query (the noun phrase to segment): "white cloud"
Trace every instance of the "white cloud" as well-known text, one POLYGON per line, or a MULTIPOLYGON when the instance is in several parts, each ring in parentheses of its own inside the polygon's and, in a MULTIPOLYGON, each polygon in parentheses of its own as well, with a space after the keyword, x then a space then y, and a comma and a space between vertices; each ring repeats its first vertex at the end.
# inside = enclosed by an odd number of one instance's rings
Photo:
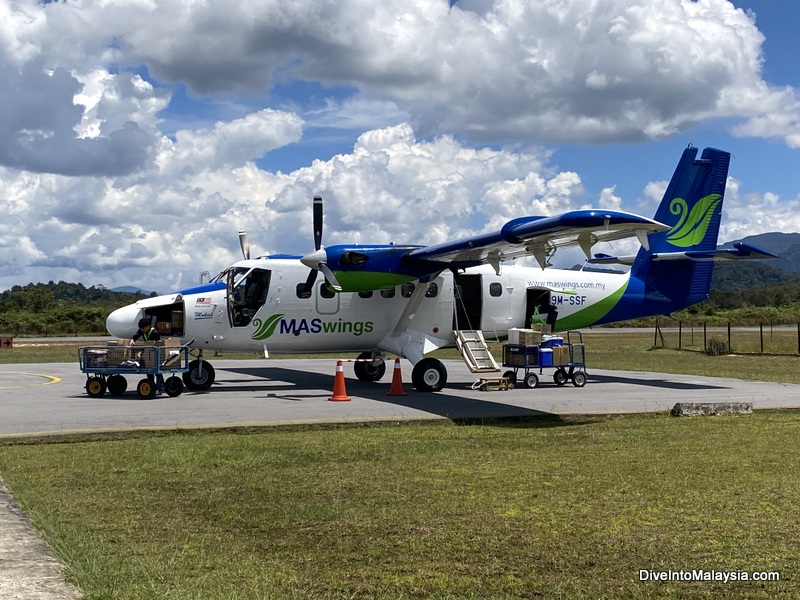
POLYGON ((522 140, 535 143, 639 141, 671 135, 710 118, 739 117, 735 131, 742 135, 782 136, 793 146, 800 136, 800 106, 793 88, 773 89, 761 77, 763 36, 756 27, 753 16, 723 0, 566 0, 556 3, 503 0, 449 4, 447 0, 383 3, 346 0, 332 4, 304 0, 288 3, 275 0, 194 3, 166 0, 157 3, 129 0, 106 3, 75 2, 38 5, 29 0, 12 15, 19 29, 5 28, 5 52, 19 62, 31 62, 34 56, 44 69, 62 66, 82 72, 112 65, 134 68, 144 65, 161 82, 182 82, 197 93, 224 97, 239 93, 265 95, 273 83, 297 78, 353 87, 363 93, 344 102, 338 121, 356 124, 371 110, 389 108, 390 119, 408 115, 420 135, 464 132, 476 140, 522 140))

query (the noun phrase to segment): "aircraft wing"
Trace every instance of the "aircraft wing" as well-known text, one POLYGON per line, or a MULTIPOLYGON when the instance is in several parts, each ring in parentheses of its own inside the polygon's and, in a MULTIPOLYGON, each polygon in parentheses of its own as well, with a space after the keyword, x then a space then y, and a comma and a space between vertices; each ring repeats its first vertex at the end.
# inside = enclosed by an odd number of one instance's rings
POLYGON ((612 241, 636 236, 644 248, 649 248, 647 235, 654 232, 667 231, 670 227, 652 219, 621 211, 594 209, 584 209, 547 217, 528 216, 511 220, 498 231, 411 250, 406 256, 410 261, 428 261, 443 264, 449 268, 465 268, 482 264, 490 264, 499 272, 500 262, 525 256, 534 256, 541 268, 550 266, 548 259, 556 249, 577 246, 591 259, 591 249, 595 243, 612 241))

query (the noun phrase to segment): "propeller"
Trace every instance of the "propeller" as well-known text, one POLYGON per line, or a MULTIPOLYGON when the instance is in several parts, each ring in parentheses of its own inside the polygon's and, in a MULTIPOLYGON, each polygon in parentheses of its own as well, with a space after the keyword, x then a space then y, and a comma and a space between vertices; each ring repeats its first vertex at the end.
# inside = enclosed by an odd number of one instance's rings
POLYGON ((323 217, 323 202, 321 196, 314 196, 312 213, 313 217, 313 234, 315 251, 306 255, 301 258, 301 262, 311 269, 311 270, 305 283, 304 294, 310 294, 319 271, 322 271, 329 286, 336 291, 342 291, 342 288, 336 279, 332 271, 327 265, 327 254, 322 245, 323 217))
POLYGON ((239 235, 240 246, 242 251, 243 256, 246 260, 250 260, 250 249, 246 231, 240 230, 238 235, 239 235))

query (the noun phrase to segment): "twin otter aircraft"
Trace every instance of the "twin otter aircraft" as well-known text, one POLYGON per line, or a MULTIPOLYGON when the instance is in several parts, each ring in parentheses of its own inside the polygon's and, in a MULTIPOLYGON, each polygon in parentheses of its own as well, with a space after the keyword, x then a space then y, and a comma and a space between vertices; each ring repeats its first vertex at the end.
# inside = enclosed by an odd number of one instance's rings
POLYGON ((279 255, 251 259, 245 233, 239 234, 244 257, 205 285, 143 300, 115 311, 107 319, 107 330, 118 338, 130 338, 140 318, 150 318, 163 331, 182 340, 195 338, 200 354, 183 378, 190 389, 207 389, 214 382, 214 368, 202 356, 202 349, 291 353, 359 351, 367 361, 354 363, 357 378, 372 382, 384 376, 387 353, 406 358, 413 363, 413 385, 420 391, 439 391, 446 383, 447 373, 442 361, 424 356, 437 348, 454 345, 454 329, 483 330, 488 337, 505 337, 509 329, 529 325, 532 315, 558 308, 557 330, 566 330, 676 311, 708 298, 714 260, 768 258, 774 255, 740 242, 731 249, 716 249, 730 153, 706 147, 698 161, 696 147, 685 149, 653 220, 621 211, 597 209, 571 211, 551 217, 528 216, 511 220, 498 231, 429 246, 369 245, 322 246, 322 199, 315 196, 313 209, 315 251, 302 257, 279 255), (549 269, 549 259, 558 248, 580 246, 590 264, 631 264, 627 274, 549 269), (642 246, 635 256, 590 255, 594 244, 636 236, 642 246), (533 256, 540 267, 522 267, 503 263, 524 256, 533 256), (325 282, 315 283, 320 270, 325 282))

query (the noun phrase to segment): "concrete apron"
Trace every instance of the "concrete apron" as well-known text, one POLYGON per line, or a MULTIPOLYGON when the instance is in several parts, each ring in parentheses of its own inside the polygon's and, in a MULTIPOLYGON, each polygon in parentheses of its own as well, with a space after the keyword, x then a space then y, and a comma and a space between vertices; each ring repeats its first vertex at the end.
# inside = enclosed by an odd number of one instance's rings
POLYGON ((0 478, 0 598, 7 600, 71 600, 79 598, 81 594, 77 588, 66 581, 63 575, 63 567, 56 559, 29 519, 13 499, 0 478))

